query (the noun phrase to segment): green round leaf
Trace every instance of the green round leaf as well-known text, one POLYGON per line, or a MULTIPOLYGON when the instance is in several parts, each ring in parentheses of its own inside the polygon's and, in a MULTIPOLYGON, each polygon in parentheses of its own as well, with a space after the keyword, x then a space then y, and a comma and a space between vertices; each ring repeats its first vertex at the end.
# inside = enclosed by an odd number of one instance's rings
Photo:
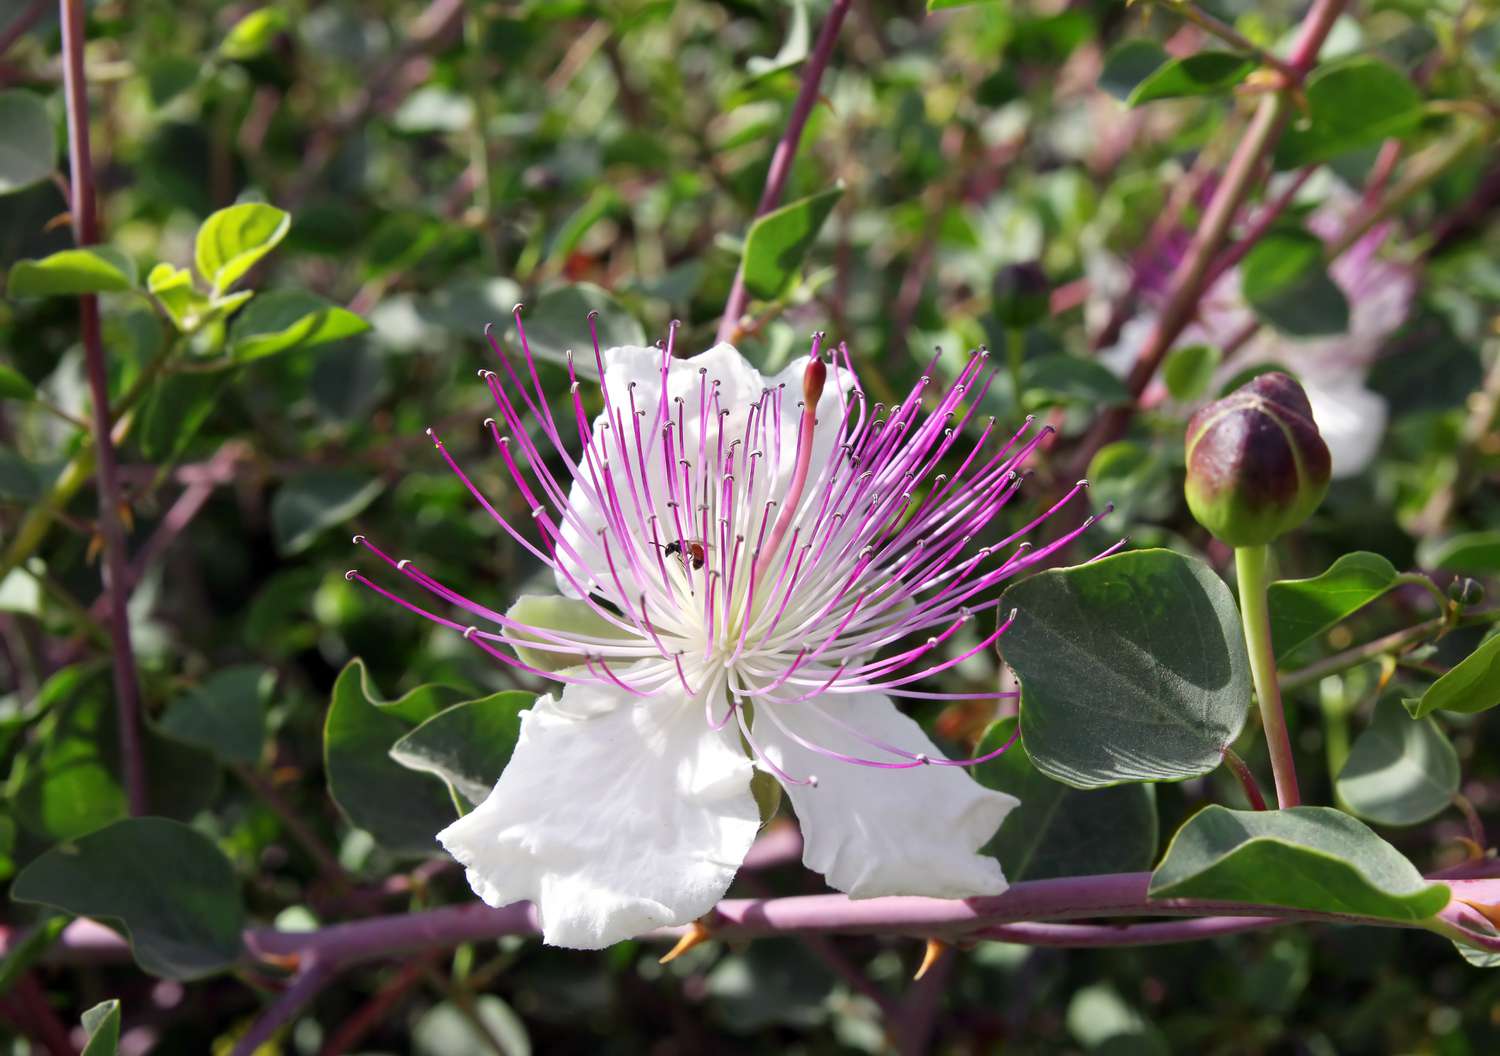
POLYGON ((6 365, 0 364, 0 399, 13 399, 27 401, 34 399, 36 394, 35 388, 21 373, 6 365))
POLYGON ((319 469, 305 472, 289 479, 278 491, 271 504, 272 533, 279 551, 287 555, 299 553, 308 548, 327 529, 343 524, 363 511, 384 489, 383 481, 365 474, 339 469, 319 469))
POLYGON ((1378 705, 1371 725, 1358 736, 1336 781, 1337 794, 1354 812, 1368 821, 1389 825, 1410 825, 1429 819, 1448 807, 1460 785, 1459 757, 1445 735, 1431 718, 1414 720, 1393 702, 1378 705))
POLYGON ((1267 589, 1273 645, 1278 659, 1284 658, 1299 646, 1320 636, 1332 627, 1390 590, 1399 574, 1388 560, 1377 554, 1360 551, 1341 556, 1320 576, 1305 579, 1276 581, 1267 589))
POLYGON ((1500 529, 1491 529, 1452 536, 1445 539, 1426 539, 1418 546, 1418 560, 1421 567, 1478 576, 1500 574, 1500 529))
POLYGON ((780 207, 757 218, 751 226, 744 245, 743 264, 745 286, 752 295, 762 299, 772 299, 782 294, 799 272, 803 261, 834 206, 844 192, 840 186, 780 207))
POLYGON ((1072 403, 1100 406, 1115 405, 1129 401, 1129 393, 1120 379, 1097 361, 1065 354, 1052 354, 1025 361, 1020 372, 1023 408, 1030 414, 1055 405, 1072 403))
POLYGON ((1179 59, 1167 61, 1139 82, 1128 94, 1127 103, 1134 106, 1155 100, 1226 93, 1255 69, 1256 63, 1241 55, 1228 52, 1206 51, 1179 59))
POLYGON ((46 852, 21 871, 10 892, 17 901, 40 903, 69 913, 117 924, 124 933, 141 968, 154 976, 193 980, 231 967, 240 958, 244 912, 237 881, 230 863, 211 840, 184 824, 161 818, 130 818, 46 852))
POLYGON ((509 760, 520 731, 520 713, 535 701, 535 694, 516 691, 503 691, 484 698, 455 705, 426 720, 396 741, 390 750, 392 759, 411 770, 433 774, 444 780, 452 791, 476 806, 487 797, 509 760))
POLYGON ((1447 904, 1451 890, 1444 884, 1429 884, 1407 859, 1358 820, 1328 807, 1299 807, 1277 811, 1236 811, 1213 804, 1197 813, 1179 830, 1150 880, 1149 897, 1227 900, 1401 922, 1428 920, 1447 904))
POLYGON ((1166 358, 1163 365, 1163 376, 1169 392, 1174 399, 1185 401, 1194 400, 1206 394, 1221 360, 1221 353, 1216 347, 1205 345, 1190 345, 1173 349, 1166 358))
POLYGON ((588 313, 597 311, 596 329, 601 350, 616 346, 646 344, 646 334, 641 325, 618 300, 605 290, 589 284, 582 283, 551 290, 526 307, 522 319, 530 351, 540 359, 562 364, 569 350, 576 351, 575 367, 591 376, 595 374, 593 348, 588 323, 588 313))
POLYGON ((1413 131, 1421 120, 1423 100, 1410 77, 1378 59, 1357 57, 1316 70, 1304 88, 1309 117, 1288 129, 1278 146, 1274 160, 1279 168, 1295 168, 1327 160, 1413 131))
POLYGON ((369 329, 369 324, 359 316, 316 295, 298 289, 259 294, 234 320, 230 330, 229 351, 236 361, 246 362, 296 348, 317 346, 358 334, 369 329))
POLYGON ((446 686, 422 685, 394 701, 383 701, 371 687, 364 663, 357 658, 344 667, 334 685, 324 730, 324 761, 329 794, 353 825, 368 831, 383 848, 401 855, 428 855, 440 850, 435 834, 456 818, 454 806, 441 784, 394 761, 389 754, 393 746, 411 730, 457 700, 458 692, 446 686))
POLYGON ((57 148, 53 122, 42 99, 31 91, 7 90, 0 93, 0 196, 14 193, 47 179, 53 171, 57 148))
POLYGON ((172 701, 157 725, 160 732, 174 739, 207 749, 223 762, 253 764, 260 759, 265 735, 265 706, 275 680, 274 672, 262 665, 250 664, 230 667, 217 672, 199 686, 172 701))
POLYGON ((1349 306, 1343 291, 1328 275, 1324 260, 1325 250, 1322 241, 1310 233, 1299 230, 1281 230, 1268 233, 1246 255, 1241 267, 1241 289, 1246 300, 1260 318, 1282 332, 1298 338, 1346 333, 1349 325, 1349 306))
POLYGON ((1121 101, 1127 100, 1138 87, 1169 61, 1169 56, 1159 44, 1147 39, 1135 38, 1124 41, 1112 48, 1106 58, 1098 79, 1098 85, 1101 90, 1121 101))
POLYGON ((1500 703, 1500 634, 1492 634, 1471 654, 1444 674, 1418 698, 1404 700, 1405 706, 1414 717, 1421 718, 1436 710, 1470 714, 1485 711, 1500 703))
MULTIPOLYGON (((1019 741, 1004 754, 973 769, 974 776, 983 786, 1015 795, 1021 803, 1011 811, 985 851, 999 859, 1010 883, 1078 875, 1139 871, 1149 868, 1157 846, 1157 814, 1151 788, 1137 784, 1085 791, 1069 787, 1038 772, 1019 741)), ((1010 737, 1017 720, 1008 717, 990 725, 974 754, 982 756, 1000 748, 1010 737)))
POLYGON ((1250 672, 1237 609, 1229 589, 1204 562, 1162 549, 1126 552, 1086 565, 1042 572, 1006 590, 1001 605, 1017 609, 1016 621, 1000 641, 1003 657, 1016 670, 1022 685, 1021 723, 1026 750, 1039 771, 1072 786, 1088 789, 1132 781, 1180 780, 1213 771, 1242 728, 1251 694, 1250 672))

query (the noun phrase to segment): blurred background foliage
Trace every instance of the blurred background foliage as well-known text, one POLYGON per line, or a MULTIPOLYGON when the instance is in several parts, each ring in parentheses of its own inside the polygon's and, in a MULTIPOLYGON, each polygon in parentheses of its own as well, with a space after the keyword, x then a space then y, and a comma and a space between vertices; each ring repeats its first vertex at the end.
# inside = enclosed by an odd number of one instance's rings
MULTIPOLYGON (((520 685, 475 650, 345 582, 353 529, 502 609, 539 570, 475 505, 423 435, 433 425, 506 509, 521 505, 486 446, 485 324, 511 342, 510 307, 521 300, 553 394, 565 393, 564 349, 590 359, 585 313, 598 307, 607 338, 654 341, 680 318, 679 348, 710 344, 824 2, 284 0, 259 7, 192 0, 101 0, 88 6, 88 61, 103 237, 140 267, 190 265, 201 221, 234 202, 269 202, 293 214, 286 237, 247 277, 254 290, 310 292, 368 321, 367 330, 251 356, 219 319, 184 337, 140 292, 107 293, 103 309, 115 399, 139 398, 120 443, 135 584, 130 609, 143 686, 152 812, 187 820, 230 855, 253 919, 294 927, 470 897, 454 871, 350 825, 325 789, 324 720, 335 675, 358 656, 387 698, 431 682, 460 687, 464 700, 520 685)), ((1125 106, 1145 64, 1222 45, 1162 4, 1017 0, 956 6, 859 0, 843 31, 783 201, 843 188, 807 257, 753 301, 739 346, 764 370, 780 368, 818 328, 846 341, 874 399, 905 393, 927 367, 950 378, 969 349, 984 344, 1005 361, 983 409, 1005 423, 1035 412, 1059 429, 1028 486, 1038 503, 1088 468, 1094 505, 1115 511, 1072 555, 1095 552, 1119 536, 1229 560, 1188 517, 1181 496, 1183 420, 1244 366, 1214 351, 1178 355, 1114 444, 1090 451, 1090 424, 1131 399, 1106 354, 1157 308, 1151 276, 1199 220, 1204 191, 1243 131, 1255 93, 1230 79, 1199 96, 1125 106)), ((1338 21, 1323 57, 1376 57, 1412 88, 1411 121, 1314 162, 1284 214, 1299 223, 1339 198, 1376 201, 1427 151, 1462 140, 1431 179, 1400 201, 1374 252, 1414 283, 1405 311, 1336 370, 1360 376, 1389 413, 1372 458, 1337 483, 1317 517, 1281 551, 1284 576, 1315 575, 1348 550, 1373 550, 1399 566, 1490 578, 1500 571, 1495 314, 1500 298, 1500 177, 1492 133, 1500 72, 1500 13, 1486 0, 1365 0, 1338 21)), ((932 1044, 950 1052, 1483 1053, 1500 1046, 1500 978, 1469 966, 1429 935, 1293 928, 1185 947, 1076 953, 985 944, 943 965, 932 1044)), ((704 946, 664 968, 642 943, 585 956, 514 939, 364 968, 326 992, 278 1043, 280 1052, 879 1052, 887 1043, 885 1012, 903 1007, 919 944, 854 938, 704 946)), ((9 757, 0 856, 7 877, 49 847, 124 817, 86 466, 78 469, 88 405, 73 299, 0 299, 0 347, 19 398, 0 403, 0 531, 8 548, 0 592, 0 739, 9 757), (38 509, 52 521, 35 545, 17 548, 38 509)), ((268 967, 187 984, 146 978, 126 966, 31 965, 11 954, 4 1012, 35 998, 69 1024, 100 999, 122 999, 126 1052, 225 1050, 276 984, 268 967)), ((1290 712, 1309 798, 1327 803, 1354 716, 1369 713, 1377 672, 1370 664, 1302 689, 1290 712)), ((53 6, 13 0, 0 13, 0 90, 30 93, 56 129, 53 164, 66 172, 58 33, 53 6)), ((0 198, 0 268, 70 247, 59 179, 44 177, 0 198)), ((1477 719, 1450 722, 1470 801, 1487 818, 1500 802, 1500 743, 1477 719)), ((1403 590, 1300 653, 1304 661, 1420 619, 1425 595, 1403 590)), ((1283 50, 1304 3, 1205 3, 1258 47, 1283 50)), ((1452 863, 1465 820, 1451 809, 1426 826, 1382 831, 1423 867, 1452 863)), ((1240 796, 1221 776, 1159 790, 1163 833, 1205 799, 1240 796)), ((954 745, 973 740, 989 717, 980 707, 916 710, 954 745)), ((743 895, 816 890, 816 878, 787 866, 742 877, 743 895)), ((1436 671, 1474 648, 1477 632, 1456 632, 1418 660, 1436 671)), ((993 685, 998 665, 980 656, 951 674, 957 687, 993 685)))

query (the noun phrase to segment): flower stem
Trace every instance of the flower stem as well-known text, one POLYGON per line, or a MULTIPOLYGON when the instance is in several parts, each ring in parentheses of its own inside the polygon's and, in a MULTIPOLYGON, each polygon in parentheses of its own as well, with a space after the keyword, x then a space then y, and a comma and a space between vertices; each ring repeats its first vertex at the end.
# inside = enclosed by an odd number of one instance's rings
POLYGON ((1292 750, 1285 721, 1272 646, 1267 598, 1267 569, 1268 547, 1264 545, 1235 548, 1242 620, 1256 696, 1258 701, 1271 761, 1279 806, 1283 809, 1296 806, 1301 802, 1292 750))
POLYGON ((1220 750, 1223 760, 1240 783, 1245 794, 1253 809, 1259 811, 1267 809, 1267 805, 1255 776, 1243 759, 1229 745, 1220 750))
MULTIPOLYGON (((815 45, 804 66, 801 86, 785 130, 773 153, 762 194, 755 216, 760 217, 776 206, 787 182, 804 127, 818 96, 818 89, 843 22, 852 7, 853 0, 834 0, 815 45)), ((722 342, 734 339, 748 299, 742 258, 734 279, 718 329, 716 340, 722 342)))
MULTIPOLYGON (((131 814, 138 816, 148 811, 144 757, 139 718, 139 688, 127 610, 127 566, 125 533, 121 513, 123 505, 113 444, 108 379, 97 295, 80 296, 81 326, 87 377, 91 395, 94 439, 97 449, 97 482, 100 530, 103 540, 105 581, 109 596, 109 619, 118 729, 125 790, 131 814)), ((89 134, 89 115, 84 61, 85 19, 82 0, 59 0, 72 193, 71 209, 76 243, 83 247, 99 241, 89 134)))

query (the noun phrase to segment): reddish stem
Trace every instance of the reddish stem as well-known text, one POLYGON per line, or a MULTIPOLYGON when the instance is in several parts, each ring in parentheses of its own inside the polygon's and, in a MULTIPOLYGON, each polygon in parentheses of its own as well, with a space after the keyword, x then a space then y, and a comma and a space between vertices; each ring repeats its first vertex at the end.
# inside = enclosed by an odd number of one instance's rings
MULTIPOLYGON (((790 173, 803 130, 817 97, 821 79, 830 59, 841 26, 852 6, 852 0, 835 0, 822 27, 813 51, 806 61, 801 86, 785 130, 773 153, 762 195, 755 214, 757 218, 769 212, 779 201, 790 173)), ((716 337, 717 342, 729 341, 735 332, 748 300, 742 261, 734 279, 716 337)))
MULTIPOLYGON (((96 479, 99 510, 99 528, 103 540, 105 588, 109 597, 109 620, 118 730, 125 790, 131 815, 139 816, 149 811, 139 714, 139 688, 126 604, 128 579, 125 532, 121 516, 123 505, 113 444, 107 366, 103 347, 97 295, 80 297, 81 325, 87 377, 91 395, 94 439, 98 450, 96 479)), ((76 243, 84 247, 98 242, 98 225, 89 133, 89 112, 84 64, 85 36, 83 0, 60 0, 65 95, 71 168, 72 218, 76 243)))
POLYGON ((1222 757, 1239 782, 1253 809, 1260 811, 1267 809, 1267 804, 1253 773, 1243 759, 1227 745, 1222 751, 1222 757))

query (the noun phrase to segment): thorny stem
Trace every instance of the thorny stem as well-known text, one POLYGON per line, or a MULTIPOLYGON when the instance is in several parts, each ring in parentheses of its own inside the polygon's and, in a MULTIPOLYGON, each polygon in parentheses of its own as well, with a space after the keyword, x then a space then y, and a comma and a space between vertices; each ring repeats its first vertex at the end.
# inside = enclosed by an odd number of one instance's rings
POLYGON ((1259 811, 1267 809, 1267 805, 1256 778, 1246 762, 1230 746, 1225 746, 1221 751, 1222 758, 1241 785, 1244 792, 1253 809, 1259 811))
POLYGON ((1263 544, 1236 548, 1235 553, 1241 615, 1254 686, 1270 756, 1279 806, 1283 809, 1300 805, 1300 797, 1295 766, 1277 679, 1275 657, 1271 640, 1266 590, 1268 547, 1263 544))
MULTIPOLYGON (((755 214, 757 218, 770 211, 779 201, 790 173, 804 127, 818 96, 819 85, 830 58, 842 24, 852 6, 852 0, 834 0, 813 50, 804 67, 801 85, 785 130, 773 153, 762 195, 755 214)), ((718 329, 716 340, 721 342, 733 340, 748 299, 742 260, 734 279, 718 329)))
MULTIPOLYGON (((97 481, 100 531, 103 539, 105 584, 110 596, 109 613, 117 718, 125 788, 131 815, 140 816, 149 810, 140 723, 139 688, 127 611, 127 564, 125 531, 121 516, 122 499, 113 444, 107 367, 103 345, 97 295, 80 297, 81 324, 97 451, 97 481)), ((85 30, 83 0, 59 0, 72 191, 71 209, 76 243, 83 247, 99 241, 89 134, 89 114, 84 64, 85 30)))

